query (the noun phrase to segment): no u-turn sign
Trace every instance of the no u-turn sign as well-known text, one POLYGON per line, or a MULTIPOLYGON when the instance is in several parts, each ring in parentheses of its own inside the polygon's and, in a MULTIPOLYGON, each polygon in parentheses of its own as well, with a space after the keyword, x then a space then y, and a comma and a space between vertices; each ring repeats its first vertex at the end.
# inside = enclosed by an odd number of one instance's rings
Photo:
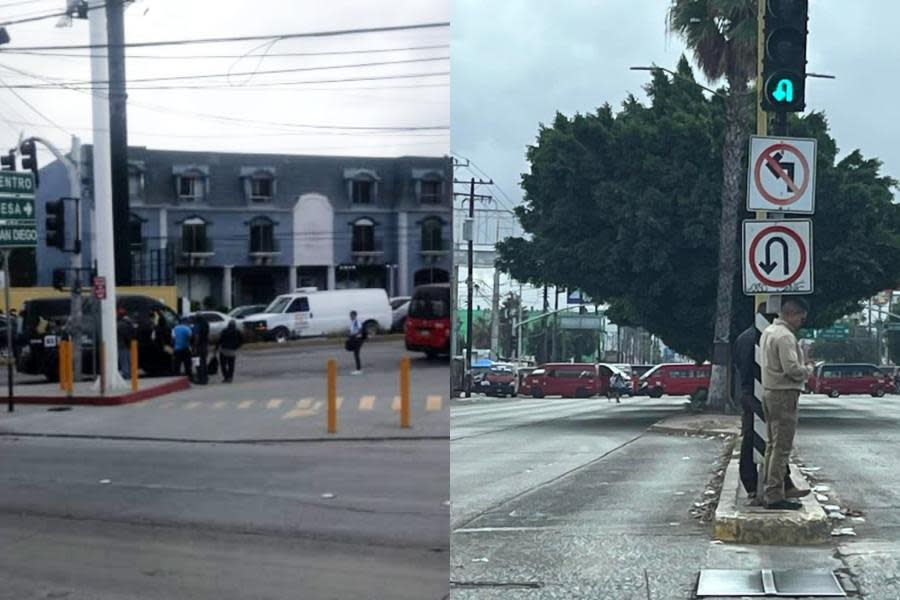
POLYGON ((743 284, 745 294, 773 293, 782 294, 805 294, 813 292, 812 222, 808 219, 796 219, 794 220, 744 220, 743 225, 743 284))

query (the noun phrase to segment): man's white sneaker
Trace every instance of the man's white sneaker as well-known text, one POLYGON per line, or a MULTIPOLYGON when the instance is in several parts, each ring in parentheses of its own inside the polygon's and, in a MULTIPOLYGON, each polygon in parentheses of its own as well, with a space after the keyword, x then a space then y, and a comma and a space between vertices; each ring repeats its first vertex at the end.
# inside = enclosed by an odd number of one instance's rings
POLYGON ((352 373, 352 375, 362 375, 363 373, 363 371, 359 370, 354 370, 352 373))

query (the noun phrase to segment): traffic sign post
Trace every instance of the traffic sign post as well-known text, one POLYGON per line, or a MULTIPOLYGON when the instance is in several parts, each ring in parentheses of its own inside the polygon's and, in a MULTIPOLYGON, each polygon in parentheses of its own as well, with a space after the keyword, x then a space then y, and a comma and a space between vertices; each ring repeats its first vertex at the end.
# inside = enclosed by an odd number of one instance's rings
POLYGON ((743 248, 744 264, 743 275, 744 293, 749 294, 765 293, 774 294, 807 294, 813 292, 812 221, 807 219, 777 221, 771 220, 744 220, 743 225, 743 248))
POLYGON ((747 211, 785 212, 805 214, 813 214, 815 205, 815 171, 817 144, 816 139, 794 138, 780 138, 761 136, 751 136, 750 143, 747 194, 747 211))

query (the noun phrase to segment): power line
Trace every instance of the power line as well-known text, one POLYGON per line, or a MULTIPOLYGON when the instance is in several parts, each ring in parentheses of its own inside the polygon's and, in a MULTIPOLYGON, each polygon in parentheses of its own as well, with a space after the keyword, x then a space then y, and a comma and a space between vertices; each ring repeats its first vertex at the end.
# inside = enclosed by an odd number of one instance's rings
MULTIPOLYGON (((449 60, 449 55, 439 57, 433 57, 401 60, 326 66, 305 67, 249 72, 200 74, 160 77, 139 78, 129 80, 126 84, 170 81, 181 81, 186 80, 278 74, 304 72, 338 69, 361 68, 418 63, 433 62, 449 60)), ((68 81, 60 80, 55 84, 37 84, 21 86, 24 88, 37 89, 62 86, 79 87, 88 86, 96 88, 109 84, 109 80, 91 81, 68 81)))
MULTIPOLYGON (((200 44, 229 43, 233 42, 254 41, 331 37, 349 35, 392 32, 449 27, 450 22, 436 22, 419 24, 382 27, 281 34, 275 34, 252 36, 242 36, 145 42, 136 42, 119 45, 104 44, 39 46, 2 48, 0 52, 14 51, 69 50, 121 47, 127 48, 173 46, 200 44)), ((12 23, 0 23, 1 26, 12 23)))
POLYGON ((69 135, 69 132, 47 116, 24 98, 20 94, 10 87, 0 78, 0 84, 7 88, 11 92, 24 104, 36 114, 47 122, 67 135, 69 135))
POLYGON ((51 0, 15 0, 17 1, 7 2, 0 4, 0 9, 23 5, 31 4, 35 4, 41 2, 46 2, 51 0))
MULTIPOLYGON (((35 16, 16 19, 3 22, 0 22, 0 27, 4 27, 14 25, 44 20, 52 18, 70 16, 70 11, 63 11, 61 12, 54 12, 35 16)), ((86 10, 95 10, 106 7, 106 3, 97 5, 91 6, 86 10)))
MULTIPOLYGON (((449 48, 450 44, 439 44, 435 45, 428 45, 388 48, 352 50, 344 50, 313 52, 294 52, 259 54, 199 55, 152 55, 142 54, 138 55, 128 54, 127 59, 180 60, 253 58, 261 56, 269 58, 328 56, 401 52, 449 48)), ((107 54, 97 54, 53 52, 45 52, 10 49, 2 49, 3 53, 8 54, 49 57, 89 58, 96 56, 107 59, 107 54)))

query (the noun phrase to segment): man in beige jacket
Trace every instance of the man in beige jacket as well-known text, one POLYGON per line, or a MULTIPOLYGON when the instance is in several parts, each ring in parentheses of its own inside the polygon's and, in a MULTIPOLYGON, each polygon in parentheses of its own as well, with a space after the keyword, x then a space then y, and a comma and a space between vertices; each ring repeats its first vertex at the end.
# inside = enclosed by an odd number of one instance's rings
POLYGON ((801 503, 785 499, 784 475, 787 470, 798 420, 798 399, 812 373, 812 367, 806 365, 797 339, 797 335, 808 313, 808 305, 802 298, 790 297, 783 300, 782 307, 778 317, 764 331, 760 341, 763 393, 763 407, 768 433, 768 439, 765 456, 765 481, 763 503, 766 508, 778 510, 795 510, 801 508, 801 503))

